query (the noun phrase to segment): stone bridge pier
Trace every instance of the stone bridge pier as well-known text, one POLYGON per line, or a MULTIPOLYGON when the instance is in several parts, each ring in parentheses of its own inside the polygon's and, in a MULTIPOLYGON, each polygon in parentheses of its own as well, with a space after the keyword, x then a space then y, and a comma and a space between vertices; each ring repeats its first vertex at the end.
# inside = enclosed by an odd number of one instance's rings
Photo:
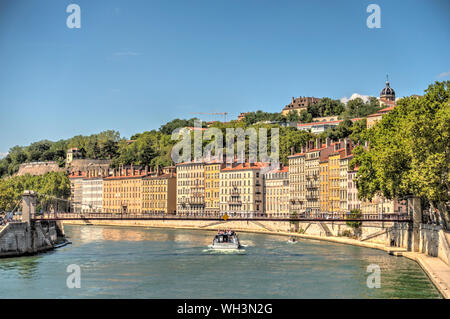
POLYGON ((59 237, 64 236, 64 232, 61 226, 56 221, 36 221, 32 219, 36 210, 36 198, 37 194, 33 191, 27 191, 23 192, 22 203, 22 220, 9 223, 0 230, 0 257, 8 257, 34 254, 45 250, 53 249, 59 237))

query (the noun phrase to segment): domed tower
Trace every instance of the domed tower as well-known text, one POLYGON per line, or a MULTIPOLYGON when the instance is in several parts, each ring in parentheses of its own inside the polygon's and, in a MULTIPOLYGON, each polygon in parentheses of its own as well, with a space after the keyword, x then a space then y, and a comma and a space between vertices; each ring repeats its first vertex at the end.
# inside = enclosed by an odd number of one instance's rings
POLYGON ((395 93, 394 89, 391 88, 390 85, 388 78, 388 75, 386 78, 386 84, 385 88, 383 88, 380 94, 380 99, 388 100, 391 101, 395 101, 395 93))

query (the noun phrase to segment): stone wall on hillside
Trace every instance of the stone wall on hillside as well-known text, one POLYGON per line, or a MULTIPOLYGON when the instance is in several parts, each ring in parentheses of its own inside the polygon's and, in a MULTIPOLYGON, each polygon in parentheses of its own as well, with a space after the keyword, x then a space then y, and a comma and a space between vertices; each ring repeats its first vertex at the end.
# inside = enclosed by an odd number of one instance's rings
POLYGON ((69 172, 70 173, 77 172, 96 171, 94 170, 101 171, 108 171, 110 167, 111 161, 112 160, 105 160, 83 159, 74 159, 68 168, 69 172))
POLYGON ((18 176, 22 176, 27 174, 34 175, 43 175, 50 172, 61 172, 66 170, 64 168, 60 168, 56 162, 50 161, 52 162, 34 162, 21 164, 17 173, 15 174, 18 176))

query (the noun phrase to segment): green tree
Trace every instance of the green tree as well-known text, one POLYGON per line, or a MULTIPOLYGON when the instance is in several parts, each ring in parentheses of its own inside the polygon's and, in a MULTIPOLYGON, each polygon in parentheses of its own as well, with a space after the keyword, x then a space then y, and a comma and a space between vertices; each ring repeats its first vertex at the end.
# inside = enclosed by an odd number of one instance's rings
POLYGON ((422 98, 410 97, 399 100, 396 107, 372 128, 362 135, 369 141, 369 148, 365 149, 361 146, 354 151, 355 158, 350 165, 359 165, 357 180, 360 197, 370 199, 378 192, 389 199, 400 198, 411 195, 419 197, 430 204, 433 208, 438 209, 447 228, 449 224, 448 208, 446 204, 450 199, 449 179, 450 151, 449 146, 450 128, 449 81, 431 84, 422 98))

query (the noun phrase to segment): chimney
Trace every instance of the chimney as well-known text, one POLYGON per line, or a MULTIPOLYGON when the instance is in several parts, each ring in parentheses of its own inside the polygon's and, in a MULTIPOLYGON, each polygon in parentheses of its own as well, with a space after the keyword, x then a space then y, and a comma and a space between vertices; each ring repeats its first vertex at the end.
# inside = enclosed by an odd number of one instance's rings
POLYGON ((327 137, 326 140, 326 147, 328 148, 331 144, 331 138, 327 137))
POLYGON ((351 141, 347 138, 346 137, 344 141, 345 143, 345 152, 346 156, 347 156, 351 154, 351 141))
POLYGON ((320 137, 317 137, 316 140, 316 148, 319 149, 321 148, 321 141, 320 137))
POLYGON ((293 145, 290 149, 290 155, 294 155, 294 147, 293 145))

